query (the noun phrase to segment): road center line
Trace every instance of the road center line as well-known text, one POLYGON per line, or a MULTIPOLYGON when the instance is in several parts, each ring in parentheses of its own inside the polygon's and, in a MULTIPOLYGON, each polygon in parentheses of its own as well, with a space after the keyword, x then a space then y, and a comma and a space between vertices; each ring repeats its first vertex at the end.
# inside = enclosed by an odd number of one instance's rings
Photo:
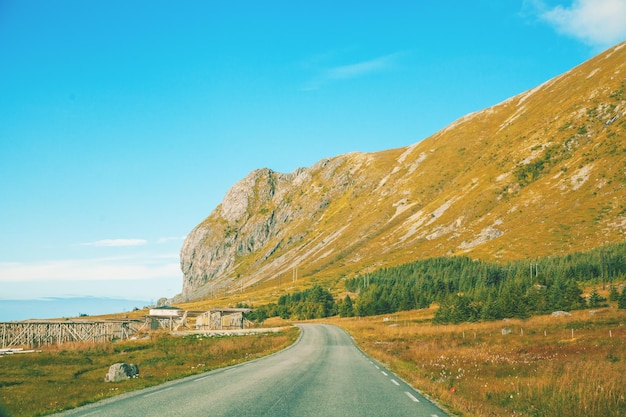
POLYGON ((414 402, 420 403, 418 402, 420 402, 419 399, 418 399, 413 395, 409 392, 405 392, 405 394, 414 402))
POLYGON ((391 382, 397 386, 401 385, 396 381, 397 380, 392 379, 391 378, 391 382))
POLYGON ((384 376, 388 376, 388 374, 386 372, 382 371, 381 372, 384 376))

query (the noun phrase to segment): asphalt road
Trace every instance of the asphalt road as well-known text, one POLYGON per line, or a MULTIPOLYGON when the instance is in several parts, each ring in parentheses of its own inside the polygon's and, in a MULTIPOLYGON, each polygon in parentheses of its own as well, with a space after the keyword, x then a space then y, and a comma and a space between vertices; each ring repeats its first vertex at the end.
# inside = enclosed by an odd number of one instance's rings
POLYGON ((419 394, 397 377, 360 351, 346 332, 337 327, 328 325, 308 324, 301 325, 302 337, 292 346, 278 353, 261 359, 167 383, 159 386, 122 395, 62 413, 57 416, 99 416, 104 417, 125 416, 238 416, 296 416, 300 417, 317 416, 374 416, 378 417, 393 416, 443 417, 448 415, 419 394))

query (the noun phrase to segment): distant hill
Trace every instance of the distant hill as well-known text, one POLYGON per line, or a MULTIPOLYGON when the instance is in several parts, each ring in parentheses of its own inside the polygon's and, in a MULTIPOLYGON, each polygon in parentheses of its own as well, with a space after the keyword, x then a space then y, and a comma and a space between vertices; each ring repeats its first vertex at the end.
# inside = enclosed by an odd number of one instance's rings
POLYGON ((372 153, 351 153, 320 161, 313 166, 285 174, 263 169, 253 171, 229 190, 220 205, 189 234, 181 250, 181 267, 184 274, 182 300, 200 299, 216 291, 226 293, 280 278, 291 280, 296 272, 300 280, 335 280, 361 272, 435 256, 463 255, 497 261, 570 253, 626 240, 626 43, 622 43, 548 82, 487 109, 467 115, 427 139, 407 147, 372 153))
POLYGON ((29 319, 47 319, 74 318, 84 316, 95 316, 118 313, 120 314, 143 308, 154 303, 149 300, 144 300, 124 299, 100 297, 50 297, 52 298, 28 299, 24 300, 20 299, 4 299, 0 300, 0 322, 28 320, 29 319))

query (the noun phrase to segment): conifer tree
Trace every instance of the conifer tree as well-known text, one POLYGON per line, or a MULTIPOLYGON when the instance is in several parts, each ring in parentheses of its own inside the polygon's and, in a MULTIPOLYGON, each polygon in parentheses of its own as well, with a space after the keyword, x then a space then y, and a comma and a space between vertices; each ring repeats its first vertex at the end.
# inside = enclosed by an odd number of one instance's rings
POLYGON ((353 317, 354 315, 354 309, 352 300, 349 295, 346 295, 345 299, 339 304, 339 313, 341 317, 353 317))
POLYGON ((588 300, 588 304, 590 308, 595 308, 599 307, 602 300, 602 298, 598 293, 596 289, 597 288, 594 288, 591 293, 588 300))
POLYGON ((624 287, 618 300, 618 308, 621 309, 626 309, 626 287, 624 287))

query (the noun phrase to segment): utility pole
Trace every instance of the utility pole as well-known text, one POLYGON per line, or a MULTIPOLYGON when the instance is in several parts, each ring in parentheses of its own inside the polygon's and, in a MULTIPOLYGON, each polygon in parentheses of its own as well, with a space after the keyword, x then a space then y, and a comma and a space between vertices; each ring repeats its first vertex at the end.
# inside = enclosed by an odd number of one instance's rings
POLYGON ((604 290, 604 280, 605 282, 604 275, 604 254, 603 249, 600 250, 601 266, 601 271, 602 287, 604 290))
MULTIPOLYGON (((606 275, 609 280, 611 287, 613 286, 613 281, 611 277, 611 264, 609 261, 609 259, 611 258, 607 257, 606 262, 606 275)), ((605 286, 601 287, 604 288, 604 287, 605 286)))

